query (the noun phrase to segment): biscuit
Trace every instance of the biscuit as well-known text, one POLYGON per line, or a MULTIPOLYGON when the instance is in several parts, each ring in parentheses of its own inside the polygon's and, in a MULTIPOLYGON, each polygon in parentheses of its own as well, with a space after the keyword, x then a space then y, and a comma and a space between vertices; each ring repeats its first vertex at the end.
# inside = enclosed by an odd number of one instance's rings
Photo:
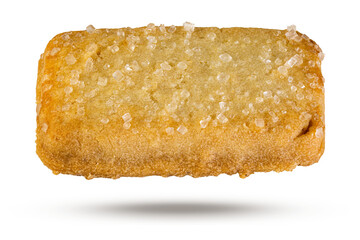
POLYGON ((237 173, 243 178, 255 172, 289 171, 298 166, 308 166, 318 161, 324 150, 324 79, 321 72, 321 62, 324 55, 317 44, 291 26, 286 30, 277 30, 254 28, 237 28, 196 27, 188 22, 181 26, 157 26, 153 24, 138 28, 100 29, 88 26, 86 30, 62 33, 54 37, 48 44, 39 61, 36 95, 37 109, 36 151, 43 163, 55 173, 80 175, 90 179, 94 177, 118 178, 125 176, 189 176, 198 177, 237 173))

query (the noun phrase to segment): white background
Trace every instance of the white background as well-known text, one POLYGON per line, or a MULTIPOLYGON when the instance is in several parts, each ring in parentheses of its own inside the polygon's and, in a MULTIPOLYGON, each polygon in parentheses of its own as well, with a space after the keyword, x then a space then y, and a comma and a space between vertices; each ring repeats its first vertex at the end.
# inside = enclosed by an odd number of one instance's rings
POLYGON ((348 239, 359 239, 360 199, 359 195, 360 173, 359 141, 360 51, 359 16, 356 1, 227 1, 154 1, 74 1, 0 1, 1 84, 0 89, 1 116, 0 121, 1 158, 0 172, 0 239, 209 239, 348 239), (190 177, 179 178, 171 177, 122 178, 117 180, 99 179, 88 181, 81 177, 62 175, 55 176, 44 166, 35 153, 35 130, 36 126, 35 93, 37 62, 47 43, 57 33, 73 30, 80 30, 91 24, 98 28, 137 27, 150 23, 172 25, 180 25, 185 21, 193 22, 196 26, 284 28, 295 23, 299 31, 305 33, 319 44, 325 53, 323 72, 326 82, 326 150, 319 163, 309 167, 298 167, 293 172, 275 173, 257 173, 244 180, 235 175, 194 179, 190 177))

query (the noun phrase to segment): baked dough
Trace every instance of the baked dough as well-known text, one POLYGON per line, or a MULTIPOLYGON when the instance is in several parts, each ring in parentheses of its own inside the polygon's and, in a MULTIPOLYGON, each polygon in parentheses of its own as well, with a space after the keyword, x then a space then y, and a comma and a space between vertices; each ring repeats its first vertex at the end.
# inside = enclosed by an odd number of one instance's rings
POLYGON ((89 25, 86 30, 62 33, 54 37, 48 44, 39 61, 37 88, 37 153, 44 164, 56 174, 60 173, 84 176, 88 179, 95 177, 119 178, 125 176, 182 176, 189 175, 196 177, 237 173, 243 178, 255 172, 293 170, 297 165, 306 166, 318 161, 324 150, 324 82, 320 66, 324 55, 316 43, 290 26, 287 30, 276 30, 253 28, 237 28, 196 27, 188 22, 181 26, 156 26, 152 24, 139 28, 97 29, 89 25))

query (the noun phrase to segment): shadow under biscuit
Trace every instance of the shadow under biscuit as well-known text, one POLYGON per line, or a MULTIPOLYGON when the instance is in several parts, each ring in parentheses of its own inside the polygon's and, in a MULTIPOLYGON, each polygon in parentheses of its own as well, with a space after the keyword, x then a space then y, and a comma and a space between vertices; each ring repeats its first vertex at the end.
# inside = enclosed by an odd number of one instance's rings
POLYGON ((189 202, 187 201, 183 202, 179 201, 159 202, 152 202, 118 203, 103 204, 83 206, 77 210, 84 214, 107 215, 111 215, 141 217, 162 217, 160 216, 169 217, 200 217, 223 216, 231 216, 256 215, 262 215, 274 212, 281 212, 285 210, 285 208, 279 208, 278 206, 274 206, 257 204, 251 204, 228 202, 211 202, 203 201, 189 202))

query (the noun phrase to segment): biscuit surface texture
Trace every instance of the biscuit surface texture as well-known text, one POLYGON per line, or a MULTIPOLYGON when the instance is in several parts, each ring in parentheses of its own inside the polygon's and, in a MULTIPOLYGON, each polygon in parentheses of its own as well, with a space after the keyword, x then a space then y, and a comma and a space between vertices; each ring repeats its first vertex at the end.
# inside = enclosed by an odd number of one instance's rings
POLYGON ((89 26, 86 31, 78 31, 59 34, 50 41, 40 59, 37 84, 37 153, 44 164, 55 173, 82 175, 89 179, 95 177, 118 178, 124 176, 182 176, 189 175, 196 177, 237 173, 242 177, 258 172, 293 170, 297 165, 308 166, 318 161, 324 150, 324 81, 321 72, 322 51, 314 41, 296 31, 293 25, 286 30, 246 28, 235 28, 195 27, 188 22, 182 26, 156 26, 152 24, 142 28, 98 29, 89 26))

